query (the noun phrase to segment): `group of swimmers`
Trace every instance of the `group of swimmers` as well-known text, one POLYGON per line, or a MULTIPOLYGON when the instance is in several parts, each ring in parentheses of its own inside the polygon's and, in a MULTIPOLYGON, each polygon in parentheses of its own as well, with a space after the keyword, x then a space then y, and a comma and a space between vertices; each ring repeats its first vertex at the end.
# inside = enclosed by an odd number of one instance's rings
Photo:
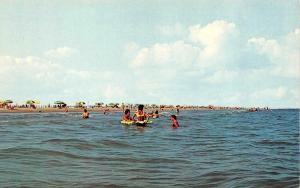
MULTIPOLYGON (((126 109, 122 118, 122 121, 132 122, 133 121, 138 126, 145 126, 145 125, 149 119, 150 118, 158 118, 163 115, 160 115, 157 110, 153 113, 147 114, 144 112, 144 105, 138 105, 138 110, 134 113, 135 114, 131 117, 129 109, 126 109)), ((173 128, 178 128, 179 126, 179 122, 178 124, 177 118, 175 115, 171 115, 170 118, 173 124, 172 125, 173 128)))
MULTIPOLYGON (((157 110, 155 112, 148 114, 144 112, 144 105, 138 105, 138 109, 131 118, 130 110, 129 109, 125 109, 124 114, 122 118, 122 121, 129 122, 133 122, 138 126, 145 126, 149 120, 149 118, 158 118, 164 115, 159 114, 157 110)), ((170 115, 169 117, 172 122, 172 127, 174 128, 178 128, 179 126, 179 124, 175 115, 170 115)), ((87 109, 84 109, 84 111, 82 115, 82 118, 86 119, 89 118, 89 114, 87 111, 87 109)))

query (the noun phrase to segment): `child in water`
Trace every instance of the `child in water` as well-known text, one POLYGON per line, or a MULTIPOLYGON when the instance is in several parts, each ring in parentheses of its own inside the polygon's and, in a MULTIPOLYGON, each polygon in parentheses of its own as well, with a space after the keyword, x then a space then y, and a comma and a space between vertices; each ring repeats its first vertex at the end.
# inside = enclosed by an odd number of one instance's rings
POLYGON ((152 114, 152 118, 159 118, 160 117, 160 113, 159 115, 158 110, 156 110, 155 113, 152 114))
POLYGON ((122 120, 125 121, 133 121, 133 119, 130 115, 130 110, 128 109, 126 109, 123 116, 122 120))
POLYGON ((170 118, 173 124, 172 125, 173 128, 178 128, 179 126, 179 122, 178 124, 177 117, 175 115, 171 115, 170 118))
POLYGON ((89 118, 89 112, 88 114, 87 109, 84 109, 84 111, 82 115, 82 118, 85 119, 89 118))
POLYGON ((144 105, 138 105, 138 112, 137 110, 133 116, 134 121, 136 116, 137 118, 137 122, 140 123, 144 123, 145 120, 147 120, 147 116, 143 109, 144 107, 144 105))

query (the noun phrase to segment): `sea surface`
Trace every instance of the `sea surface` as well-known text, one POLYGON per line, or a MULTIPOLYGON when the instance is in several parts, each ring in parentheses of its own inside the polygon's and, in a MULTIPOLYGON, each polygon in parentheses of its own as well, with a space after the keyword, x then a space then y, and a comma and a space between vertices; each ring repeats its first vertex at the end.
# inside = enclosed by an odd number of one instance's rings
POLYGON ((164 112, 166 116, 159 119, 154 119, 151 127, 139 128, 132 126, 124 126, 119 123, 121 113, 115 113, 107 115, 100 113, 92 113, 90 119, 82 119, 79 113, 0 114, 0 187, 108 187, 226 187, 299 187, 299 110, 274 110, 270 111, 251 112, 225 111, 181 111, 178 118, 181 127, 175 130, 170 127, 171 123, 168 118, 169 112, 164 112))

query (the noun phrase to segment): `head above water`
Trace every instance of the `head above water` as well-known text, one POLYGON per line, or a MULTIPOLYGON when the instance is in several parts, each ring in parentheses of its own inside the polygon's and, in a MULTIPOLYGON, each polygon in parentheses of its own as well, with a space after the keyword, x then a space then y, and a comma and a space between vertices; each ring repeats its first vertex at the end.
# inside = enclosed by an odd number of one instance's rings
POLYGON ((87 109, 84 109, 85 114, 87 111, 87 109))
POLYGON ((128 109, 126 109, 125 112, 126 115, 130 113, 130 110, 128 109))
POLYGON ((176 120, 177 120, 177 117, 174 115, 170 115, 170 118, 172 118, 176 120))
POLYGON ((138 104, 138 110, 143 110, 144 106, 145 105, 140 104, 139 106, 138 104))

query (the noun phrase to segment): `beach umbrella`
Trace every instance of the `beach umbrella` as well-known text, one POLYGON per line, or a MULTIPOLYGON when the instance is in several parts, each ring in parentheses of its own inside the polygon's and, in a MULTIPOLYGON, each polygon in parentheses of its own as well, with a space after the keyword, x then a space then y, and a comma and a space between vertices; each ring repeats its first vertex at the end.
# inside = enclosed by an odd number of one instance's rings
POLYGON ((4 103, 7 104, 13 103, 13 101, 11 100, 5 100, 4 103))
POLYGON ((78 103, 78 104, 83 105, 87 104, 86 103, 82 101, 81 101, 79 102, 78 103))
POLYGON ((27 104, 31 105, 34 104, 40 104, 40 101, 34 100, 27 100, 26 103, 27 104))
POLYGON ((65 102, 61 101, 55 101, 55 104, 60 105, 62 105, 67 104, 65 102))
POLYGON ((4 104, 4 101, 2 100, 0 100, 0 104, 4 104))
POLYGON ((76 106, 81 107, 83 107, 86 103, 82 101, 79 102, 78 103, 77 101, 76 106))
POLYGON ((27 99, 26 104, 31 104, 29 105, 36 103, 32 100, 28 100, 27 99))

